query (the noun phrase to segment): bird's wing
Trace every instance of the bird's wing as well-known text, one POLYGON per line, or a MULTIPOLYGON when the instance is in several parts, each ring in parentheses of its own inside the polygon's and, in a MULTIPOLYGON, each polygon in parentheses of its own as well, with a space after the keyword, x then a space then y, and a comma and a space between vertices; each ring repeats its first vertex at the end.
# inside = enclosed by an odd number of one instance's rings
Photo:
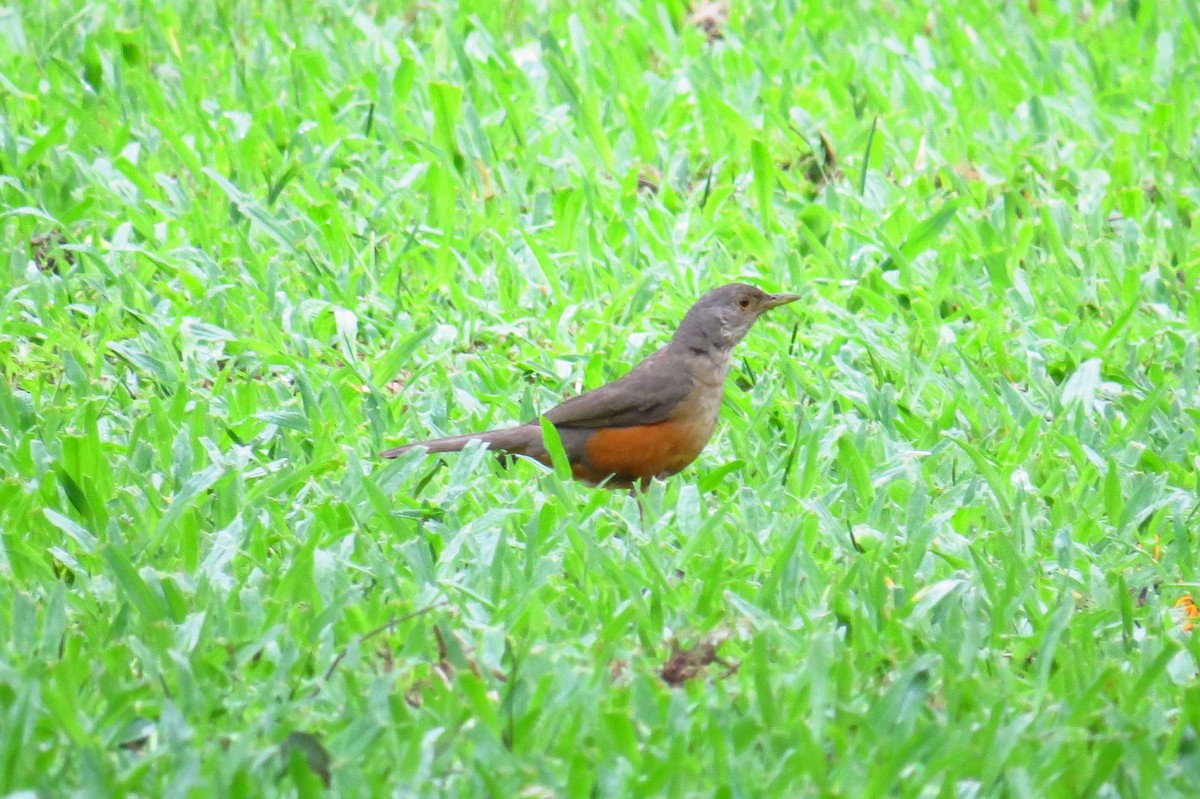
POLYGON ((679 369, 645 368, 652 365, 650 358, 630 373, 611 383, 567 400, 546 412, 544 416, 557 427, 581 427, 585 428, 624 427, 657 423, 666 420, 679 403, 687 397, 692 388, 692 382, 685 370, 679 369))

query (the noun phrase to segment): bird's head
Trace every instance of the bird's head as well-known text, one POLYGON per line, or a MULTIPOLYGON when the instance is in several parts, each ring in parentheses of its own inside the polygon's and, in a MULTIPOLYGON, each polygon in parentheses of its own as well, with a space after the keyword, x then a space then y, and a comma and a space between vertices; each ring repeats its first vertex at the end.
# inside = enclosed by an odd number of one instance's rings
POLYGON ((690 308, 673 338, 673 343, 696 351, 715 349, 728 351, 744 337, 759 317, 769 310, 799 299, 798 295, 785 293, 769 294, 751 285, 737 283, 720 286, 706 293, 690 308))

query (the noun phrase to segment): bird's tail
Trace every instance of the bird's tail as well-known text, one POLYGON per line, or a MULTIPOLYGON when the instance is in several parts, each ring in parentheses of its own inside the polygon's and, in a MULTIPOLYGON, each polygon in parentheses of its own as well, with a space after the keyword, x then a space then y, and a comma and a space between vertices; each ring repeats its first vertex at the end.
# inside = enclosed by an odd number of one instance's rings
POLYGON ((429 454, 461 451, 470 441, 482 441, 486 448, 516 454, 533 454, 532 449, 542 449, 542 435, 539 425, 524 425, 516 427, 507 428, 472 434, 441 438, 410 443, 381 452, 379 457, 388 458, 395 458, 416 447, 424 447, 429 454))

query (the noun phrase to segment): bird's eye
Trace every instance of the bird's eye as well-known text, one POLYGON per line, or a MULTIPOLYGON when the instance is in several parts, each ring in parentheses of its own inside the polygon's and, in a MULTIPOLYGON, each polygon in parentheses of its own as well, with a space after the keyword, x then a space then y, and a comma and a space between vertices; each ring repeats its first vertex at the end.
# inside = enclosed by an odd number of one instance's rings
POLYGON ((742 295, 737 302, 738 307, 744 310, 748 309, 751 305, 752 299, 747 295, 742 295))

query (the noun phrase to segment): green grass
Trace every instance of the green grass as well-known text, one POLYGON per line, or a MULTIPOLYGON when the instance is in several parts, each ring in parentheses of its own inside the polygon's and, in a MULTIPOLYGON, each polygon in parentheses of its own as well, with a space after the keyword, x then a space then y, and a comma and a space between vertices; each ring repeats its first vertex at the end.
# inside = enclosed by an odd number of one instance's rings
POLYGON ((1200 588, 1197 558, 1200 403, 1200 5, 1179 2, 802 4, 784 1, 736 3, 711 44, 681 0, 607 3, 49 2, 0 7, 0 226, 7 244, 0 305, 0 796, 596 796, 1193 797, 1200 794, 1200 644, 1175 603, 1200 588), (530 463, 503 469, 482 453, 381 463, 374 452, 404 440, 506 424, 614 377, 660 344, 699 292, 736 278, 805 298, 763 320, 739 348, 718 434, 695 465, 646 496, 646 525, 632 497, 569 483, 530 463), (659 674, 673 650, 710 643, 722 658, 673 688, 659 674))

